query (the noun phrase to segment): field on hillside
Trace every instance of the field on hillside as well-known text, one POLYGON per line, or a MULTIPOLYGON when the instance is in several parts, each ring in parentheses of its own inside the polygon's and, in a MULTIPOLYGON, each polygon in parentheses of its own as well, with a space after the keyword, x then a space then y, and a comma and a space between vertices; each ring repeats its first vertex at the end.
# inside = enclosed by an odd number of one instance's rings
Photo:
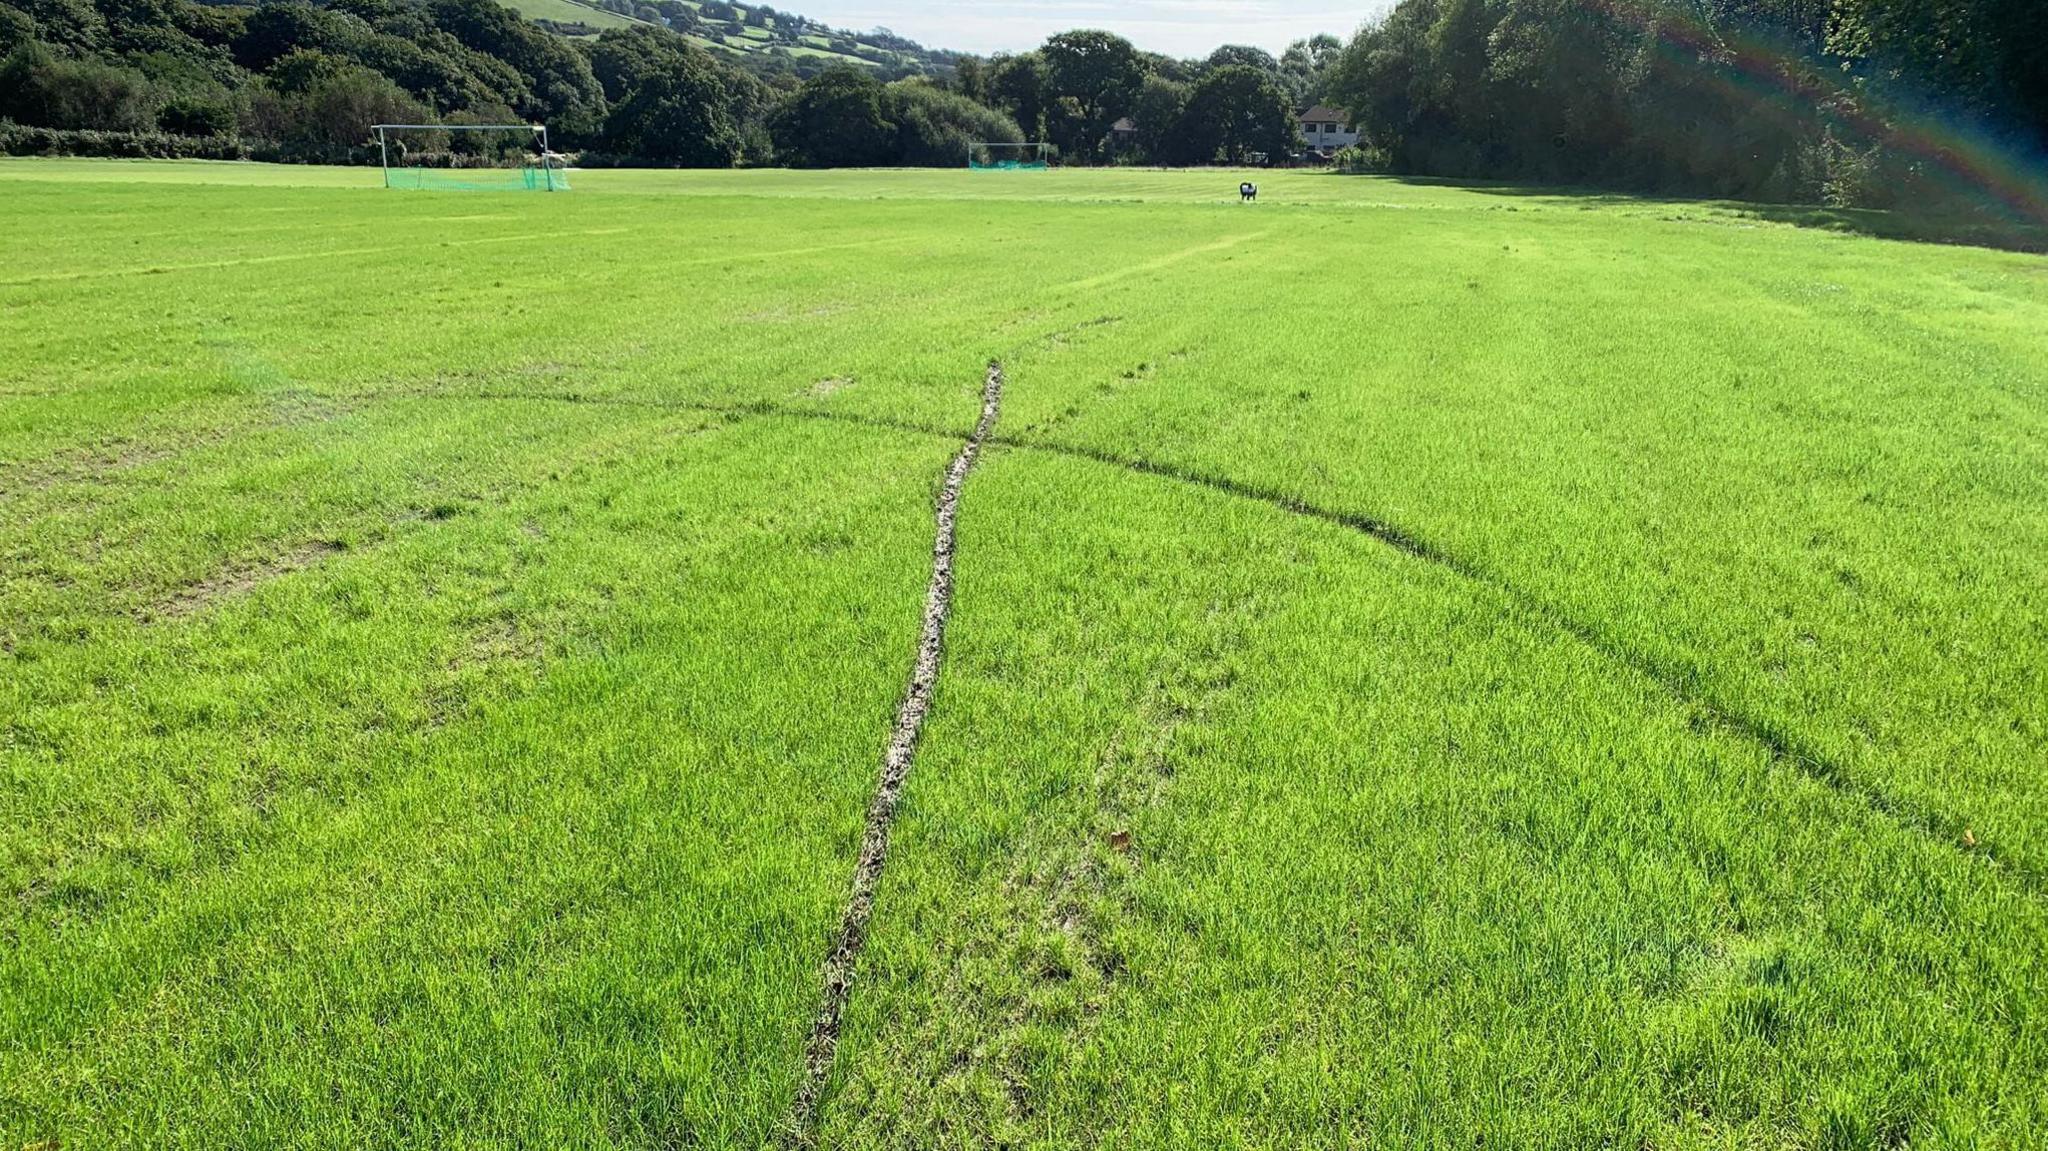
POLYGON ((529 19, 543 19, 572 24, 578 23, 600 29, 631 27, 645 23, 634 18, 571 0, 506 0, 506 5, 529 19))
POLYGON ((2035 1147, 2048 1122, 2048 258, 1802 230, 1729 207, 1277 172, 1242 206, 1232 172, 576 172, 572 194, 384 192, 364 170, 73 161, 0 164, 0 1147, 823 1146, 2035 1147), (944 647, 828 1059, 814 1031, 935 570, 935 510, 995 385, 1000 406, 959 491, 944 647))

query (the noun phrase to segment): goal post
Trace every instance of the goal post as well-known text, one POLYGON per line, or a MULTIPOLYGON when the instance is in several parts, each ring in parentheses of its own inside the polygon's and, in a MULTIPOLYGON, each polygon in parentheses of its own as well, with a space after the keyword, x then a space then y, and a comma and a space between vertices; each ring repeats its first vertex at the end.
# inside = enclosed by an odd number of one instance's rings
POLYGON ((440 124, 373 124, 386 188, 417 189, 566 191, 569 187, 564 157, 550 150, 546 126, 534 124, 480 124, 448 123, 440 124))
POLYGON ((968 169, 973 170, 1044 170, 1050 166, 1051 146, 1044 142, 971 142, 968 146, 968 169))

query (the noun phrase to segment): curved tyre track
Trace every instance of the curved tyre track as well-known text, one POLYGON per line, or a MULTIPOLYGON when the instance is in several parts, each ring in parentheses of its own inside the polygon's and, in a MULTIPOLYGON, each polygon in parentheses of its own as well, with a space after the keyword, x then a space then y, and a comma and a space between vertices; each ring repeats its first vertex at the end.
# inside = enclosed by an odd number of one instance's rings
MULTIPOLYGON (((1967 818, 1900 795, 1849 767, 1788 727, 1727 700, 1707 688, 1702 670, 1646 652, 1608 633, 1596 623, 1579 618, 1501 574, 1385 520, 1365 514, 1313 503, 1275 488, 1152 459, 1046 439, 989 435, 985 442, 1001 447, 1063 456, 1221 492, 1364 534, 1406 555, 1503 594, 1511 608, 1591 648, 1605 658, 1649 680, 1673 698, 1690 707, 1704 723, 1739 736, 1764 751, 1775 764, 1805 776, 1854 801, 1890 823, 1986 863, 2033 899, 2048 899, 2048 867, 1970 829, 1967 818)), ((763 402, 735 404, 604 398, 558 394, 450 395, 457 399, 513 398, 663 407, 841 422, 917 435, 950 436, 957 433, 917 422, 813 407, 796 407, 763 402)))

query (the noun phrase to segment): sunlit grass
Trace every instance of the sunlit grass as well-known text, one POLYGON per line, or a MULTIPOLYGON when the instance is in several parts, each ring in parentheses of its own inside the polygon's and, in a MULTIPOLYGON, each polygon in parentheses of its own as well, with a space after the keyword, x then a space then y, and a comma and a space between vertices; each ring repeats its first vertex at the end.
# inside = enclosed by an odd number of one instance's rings
POLYGON ((950 643, 823 1111, 827 1144, 1650 1146, 2025 1146, 2048 1119, 2048 922, 2048 265, 2036 256, 1906 245, 1759 223, 1732 209, 1275 172, 1240 206, 1230 172, 578 173, 571 195, 387 194, 361 169, 0 161, 0 1145, 762 1145, 783 1123, 929 574, 932 496, 995 358, 1009 377, 998 441, 965 486, 950 643))

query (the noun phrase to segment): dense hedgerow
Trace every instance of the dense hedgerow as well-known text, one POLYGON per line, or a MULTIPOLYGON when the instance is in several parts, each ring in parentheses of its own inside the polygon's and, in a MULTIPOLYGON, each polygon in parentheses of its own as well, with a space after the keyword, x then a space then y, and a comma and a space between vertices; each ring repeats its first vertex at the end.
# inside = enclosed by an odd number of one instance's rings
POLYGON ((239 160, 252 158, 252 151, 246 142, 230 136, 190 136, 159 132, 131 132, 51 129, 0 122, 0 153, 13 156, 69 156, 86 157, 239 160))

